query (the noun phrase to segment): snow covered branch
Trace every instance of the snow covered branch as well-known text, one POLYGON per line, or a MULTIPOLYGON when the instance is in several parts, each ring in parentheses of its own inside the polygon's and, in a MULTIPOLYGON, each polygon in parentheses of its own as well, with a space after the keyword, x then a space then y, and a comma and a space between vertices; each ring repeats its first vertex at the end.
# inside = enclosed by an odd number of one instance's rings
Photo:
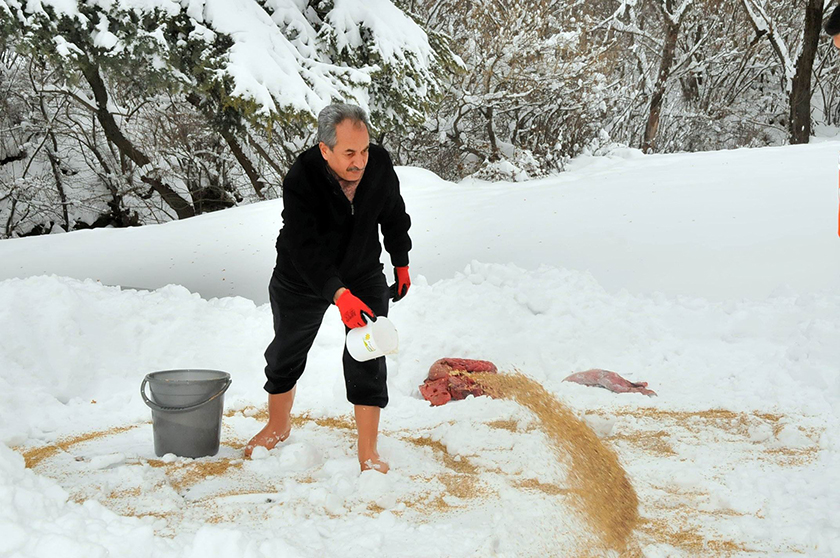
POLYGON ((771 19, 768 15, 763 0, 741 0, 744 7, 755 30, 757 39, 766 36, 773 48, 777 56, 782 67, 784 84, 785 91, 790 91, 795 71, 794 64, 789 54, 787 46, 782 38, 778 35, 771 19))

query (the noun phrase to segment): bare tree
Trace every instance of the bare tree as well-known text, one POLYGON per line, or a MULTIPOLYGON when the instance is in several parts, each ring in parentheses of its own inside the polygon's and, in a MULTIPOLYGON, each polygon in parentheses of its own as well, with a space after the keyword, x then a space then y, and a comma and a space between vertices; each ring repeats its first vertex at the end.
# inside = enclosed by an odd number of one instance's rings
POLYGON ((647 153, 653 149, 659 127, 663 102, 668 82, 670 77, 675 56, 680 29, 687 13, 694 0, 683 0, 677 5, 675 0, 660 0, 656 3, 662 13, 665 33, 657 78, 652 90, 649 115, 645 129, 642 150, 647 153))
POLYGON ((787 41, 780 27, 784 21, 788 24, 799 21, 787 11, 781 11, 775 19, 768 8, 766 0, 740 0, 756 33, 756 41, 766 38, 771 45, 781 67, 781 87, 788 100, 789 110, 788 127, 790 143, 807 143, 811 135, 811 118, 812 76, 823 15, 823 0, 799 0, 792 5, 784 6, 788 9, 805 11, 801 34, 797 32, 797 24, 787 41))

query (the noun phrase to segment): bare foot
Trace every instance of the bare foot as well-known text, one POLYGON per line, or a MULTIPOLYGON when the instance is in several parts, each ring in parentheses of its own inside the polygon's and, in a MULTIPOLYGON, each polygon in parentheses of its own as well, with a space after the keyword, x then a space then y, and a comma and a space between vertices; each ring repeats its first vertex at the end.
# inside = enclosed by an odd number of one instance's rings
POLYGON ((389 468, 388 464, 381 460, 378 453, 377 448, 378 427, 381 408, 374 406, 355 405, 354 408, 356 423, 358 432, 358 455, 361 471, 374 470, 384 473, 388 472, 389 468))
POLYGON ((289 437, 291 427, 290 425, 285 428, 273 425, 269 423, 256 435, 249 441, 244 450, 244 456, 249 459, 253 451, 257 446, 264 447, 269 450, 273 448, 279 443, 284 441, 289 437))
POLYGON ((291 411, 296 390, 296 386, 289 391, 279 394, 268 394, 268 423, 260 432, 249 441, 244 450, 244 457, 250 458, 255 447, 260 446, 269 450, 273 448, 279 443, 287 439, 290 433, 291 425, 291 411))
POLYGON ((363 462, 360 462, 361 471, 374 470, 379 472, 385 474, 389 471, 389 465, 385 462, 380 459, 378 455, 374 457, 369 459, 363 462))

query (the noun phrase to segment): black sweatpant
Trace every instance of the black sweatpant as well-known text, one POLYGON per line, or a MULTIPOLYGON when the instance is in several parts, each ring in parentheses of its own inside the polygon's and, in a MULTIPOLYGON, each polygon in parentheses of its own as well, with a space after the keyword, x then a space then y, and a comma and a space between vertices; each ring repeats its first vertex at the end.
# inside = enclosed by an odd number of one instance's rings
MULTIPOLYGON (((266 364, 265 372, 267 379, 265 390, 271 394, 285 393, 292 389, 304 371, 307 356, 322 322, 324 315, 330 304, 306 286, 293 283, 279 276, 275 269, 269 284, 269 295, 273 316, 275 336, 265 352, 266 364)), ((343 364, 347 397, 351 404, 384 407, 388 402, 385 356, 360 363, 352 358, 345 347, 343 355, 343 364)), ((370 307, 377 316, 387 316, 389 299, 387 281, 380 269, 370 275, 347 284, 347 288, 370 307)), ((345 327, 345 333, 350 329, 345 327)))

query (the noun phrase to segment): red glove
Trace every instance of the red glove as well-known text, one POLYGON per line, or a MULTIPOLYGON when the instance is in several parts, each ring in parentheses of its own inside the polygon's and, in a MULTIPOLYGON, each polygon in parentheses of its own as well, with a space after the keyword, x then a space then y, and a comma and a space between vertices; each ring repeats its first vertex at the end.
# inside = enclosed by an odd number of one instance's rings
POLYGON ((352 328, 362 327, 366 325, 365 315, 372 320, 375 316, 374 312, 363 302, 348 290, 345 290, 336 301, 336 304, 339 309, 342 320, 347 327, 352 328))
POLYGON ((408 266, 404 266, 402 267, 395 267, 394 270, 395 279, 396 283, 391 286, 391 298, 396 302, 405 297, 411 285, 408 266))

